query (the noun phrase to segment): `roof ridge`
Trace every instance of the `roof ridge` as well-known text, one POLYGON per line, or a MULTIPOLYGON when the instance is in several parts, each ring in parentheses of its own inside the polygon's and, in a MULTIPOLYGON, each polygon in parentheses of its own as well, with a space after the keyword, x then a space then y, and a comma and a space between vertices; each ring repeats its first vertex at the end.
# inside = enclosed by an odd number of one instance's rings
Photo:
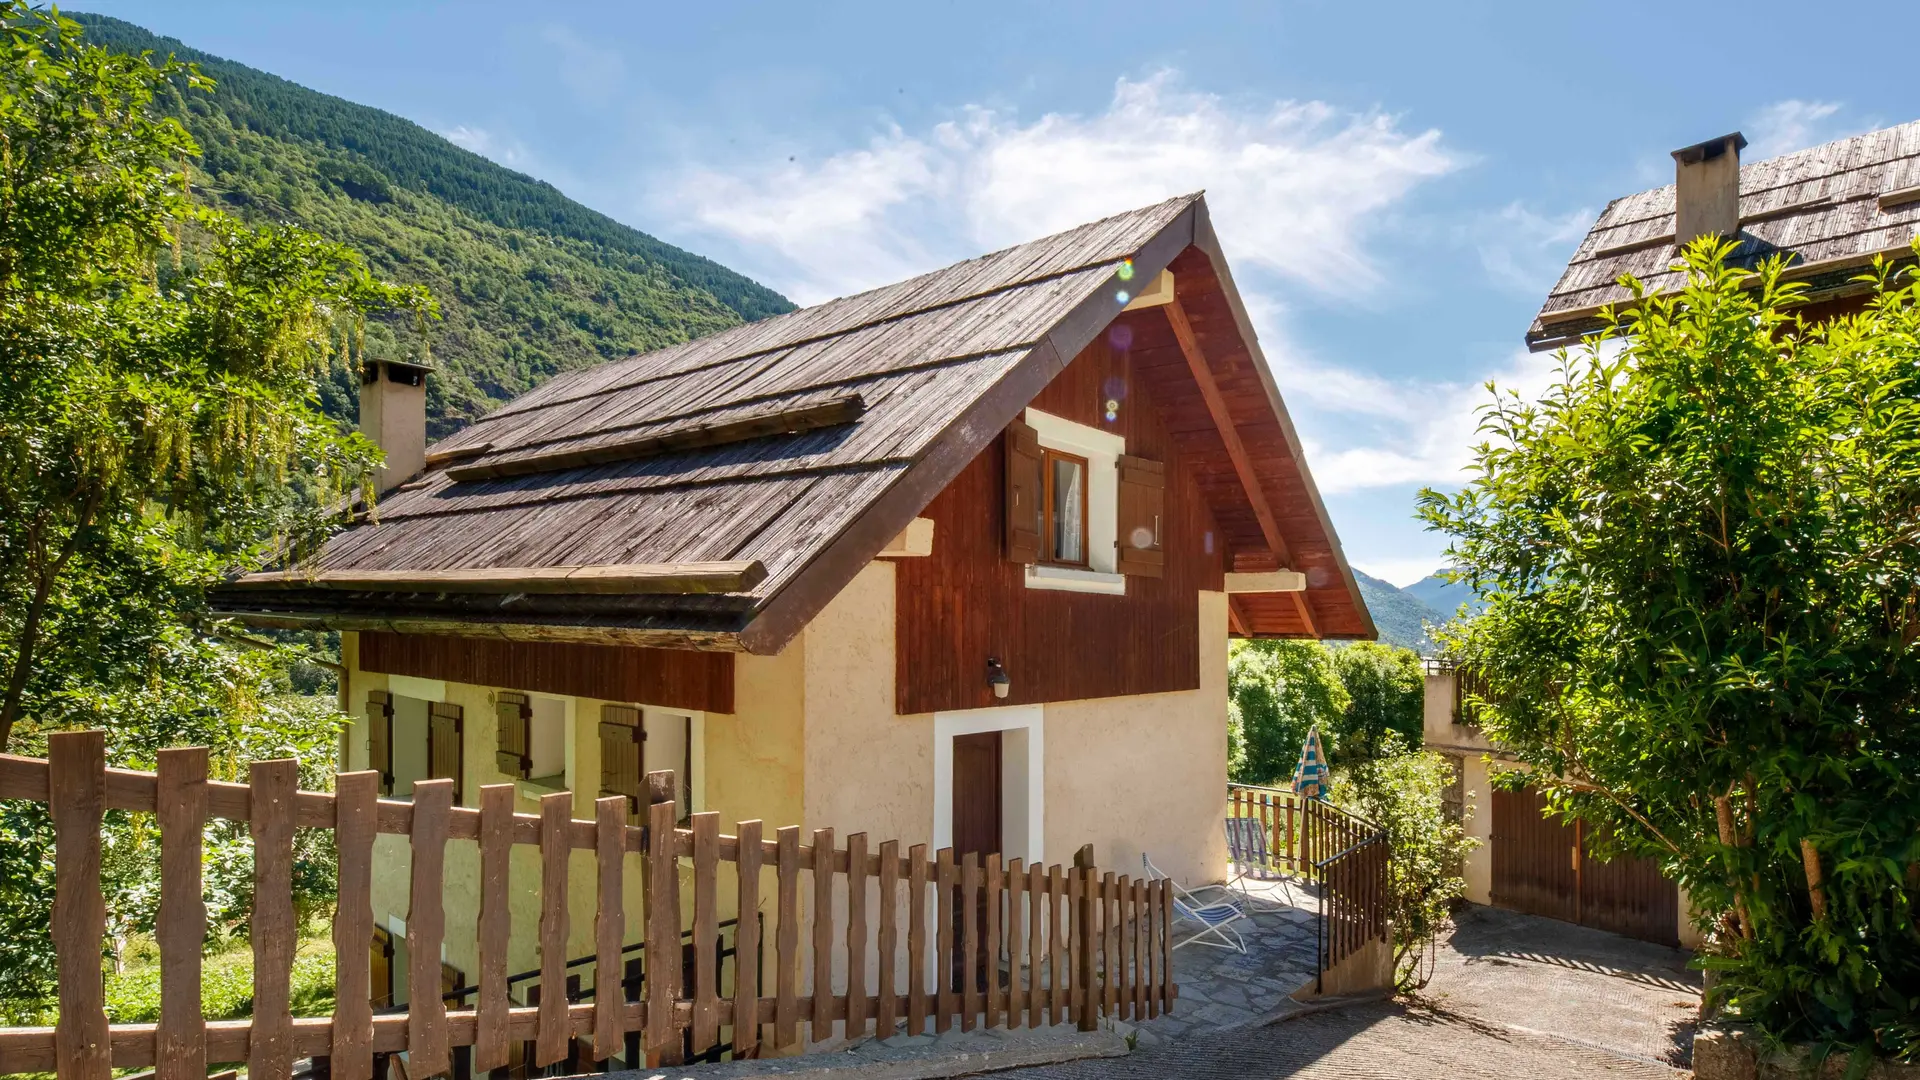
MULTIPOLYGON (((696 366, 616 383, 593 391, 528 404, 516 409, 513 402, 485 415, 448 439, 475 429, 492 419, 526 415, 549 406, 580 401, 605 392, 636 386, 655 379, 679 377, 725 364, 799 347, 928 312, 940 310, 1037 283, 1059 279, 1114 260, 1105 259, 1082 263, 1054 272, 1025 277, 988 289, 810 336, 720 358, 696 366)), ((666 346, 607 362, 618 364, 700 344, 711 346, 734 335, 767 328, 830 305, 845 303, 950 272, 962 266, 997 257, 1022 248, 1037 247, 1068 235, 1135 215, 1161 210, 1176 215, 1204 197, 1204 189, 1088 221, 1038 238, 963 259, 902 280, 804 307, 770 318, 733 327, 716 334, 666 346)), ((555 379, 569 378, 607 367, 605 363, 562 374, 555 379)))

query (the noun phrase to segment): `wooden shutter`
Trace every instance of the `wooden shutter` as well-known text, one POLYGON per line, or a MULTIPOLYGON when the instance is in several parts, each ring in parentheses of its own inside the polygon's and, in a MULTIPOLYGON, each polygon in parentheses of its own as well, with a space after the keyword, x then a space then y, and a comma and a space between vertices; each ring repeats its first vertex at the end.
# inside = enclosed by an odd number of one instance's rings
POLYGON ((391 751, 393 710, 390 695, 387 691, 374 690, 369 692, 365 710, 369 731, 369 768, 381 772, 380 792, 391 795, 394 782, 391 751))
POLYGON ((531 718, 531 701, 526 694, 502 690, 495 697, 496 726, 496 767, 502 774, 523 779, 531 775, 530 726, 531 718))
POLYGON ((1165 463, 1123 455, 1118 458, 1118 491, 1117 568, 1121 574, 1157 578, 1164 575, 1165 495, 1165 463))
POLYGON ((453 799, 456 805, 462 802, 462 758, 463 712, 459 705, 436 702, 429 704, 429 778, 452 778, 455 782, 453 799))
POLYGON ((644 804, 644 746, 645 734, 639 709, 631 706, 603 705, 599 728, 601 757, 600 795, 620 795, 628 798, 630 813, 638 811, 644 804))
POLYGON ((1024 564, 1036 563, 1040 559, 1043 528, 1043 479, 1042 454, 1035 429, 1017 420, 1007 427, 1005 437, 1005 544, 1007 560, 1024 564))

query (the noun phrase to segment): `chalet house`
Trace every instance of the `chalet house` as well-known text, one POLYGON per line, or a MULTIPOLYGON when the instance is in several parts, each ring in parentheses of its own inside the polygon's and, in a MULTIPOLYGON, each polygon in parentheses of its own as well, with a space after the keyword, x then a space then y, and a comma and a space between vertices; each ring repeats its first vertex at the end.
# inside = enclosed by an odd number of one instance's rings
MULTIPOLYGON (((554 379, 428 449, 423 443, 424 371, 388 362, 368 369, 362 389, 362 428, 388 452, 380 503, 304 565, 238 577, 216 593, 221 612, 256 624, 340 630, 351 728, 343 737, 342 769, 378 769, 395 797, 423 777, 452 777, 468 806, 484 784, 515 783, 529 813, 542 793, 574 791, 580 818, 603 793, 645 802, 644 773, 674 769, 683 808, 944 847, 1056 862, 1091 842, 1100 866, 1137 868, 1142 851, 1184 881, 1218 880, 1225 866, 1226 654, 1229 635, 1369 639, 1375 634, 1198 194, 1127 213, 872 291, 554 379)), ((461 848, 448 852, 448 978, 470 969, 478 861, 461 848)), ((383 836, 375 885, 376 920, 404 936, 407 849, 383 836)), ((592 952, 592 865, 576 852, 572 947, 592 952)), ((513 915, 515 966, 532 966, 537 913, 531 893, 513 915)))
MULTIPOLYGON (((1815 321, 1860 310, 1870 291, 1855 279, 1876 256, 1909 261, 1920 226, 1920 122, 1913 122, 1750 164, 1739 161, 1747 140, 1735 133, 1675 151, 1676 183, 1613 200, 1592 227, 1525 336, 1530 348, 1542 350, 1568 345, 1601 328, 1599 308, 1631 299, 1616 279, 1629 274, 1656 289, 1680 285, 1685 272, 1673 269, 1680 245, 1709 232, 1736 240, 1735 258, 1751 264, 1776 255, 1791 258, 1787 278, 1807 283, 1809 304, 1798 310, 1815 321)), ((1699 941, 1684 895, 1647 860, 1624 859, 1603 865, 1587 857, 1583 827, 1541 818, 1542 799, 1529 791, 1495 792, 1488 783, 1489 769, 1513 767, 1474 725, 1472 674, 1438 667, 1427 674, 1425 745, 1452 758, 1461 778, 1453 798, 1483 845, 1467 858, 1467 899, 1573 921, 1656 941, 1692 945, 1699 941)))

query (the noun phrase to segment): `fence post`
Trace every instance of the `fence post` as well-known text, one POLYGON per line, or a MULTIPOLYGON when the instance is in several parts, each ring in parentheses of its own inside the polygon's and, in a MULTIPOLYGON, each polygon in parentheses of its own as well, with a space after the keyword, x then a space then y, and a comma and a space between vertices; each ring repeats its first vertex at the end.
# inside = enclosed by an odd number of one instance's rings
POLYGON ((54 1032, 59 1080, 109 1080, 111 1060, 101 964, 102 945, 105 934, 105 905, 100 883, 102 850, 101 831, 105 798, 104 731, 94 730, 49 734, 49 809, 54 823, 56 891, 52 927, 58 967, 58 994, 61 1008, 54 1032))
POLYGON ((1073 990, 1077 998, 1077 1028, 1081 1031, 1094 1031, 1098 1029, 1099 1004, 1095 981, 1096 927, 1094 914, 1098 887, 1098 872, 1094 864, 1092 844, 1082 845, 1073 858, 1075 892, 1073 910, 1073 928, 1070 940, 1073 952, 1073 990))
POLYGON ((683 1055, 674 1015, 682 959, 679 941, 679 912, 675 790, 672 772, 650 772, 647 777, 649 793, 648 860, 649 903, 645 941, 646 1050, 650 1058, 657 1056, 662 1064, 677 1064, 683 1055))
POLYGON ((339 774, 335 780, 335 837, 338 865, 334 931, 336 982, 330 1065, 337 1080, 369 1080, 373 1077, 372 1018, 370 987, 373 914, 371 901, 372 855, 376 835, 380 774, 374 770, 339 774))
POLYGON ((249 1038, 248 1075, 253 1080, 281 1080, 291 1074, 293 1057, 290 1000, 291 971, 296 928, 292 900, 292 853, 295 795, 298 784, 298 763, 291 759, 255 762, 250 767, 250 829, 254 847, 254 889, 252 919, 249 930, 253 956, 253 1020, 249 1038))
MULTIPOLYGON (((156 772, 156 814, 161 832, 161 892, 154 933, 161 953, 161 996, 159 1021, 155 1037, 155 1072, 157 1080, 205 1080, 205 1024, 202 1017, 201 954, 205 938, 205 907, 202 897, 202 861, 209 756, 205 746, 159 750, 156 772)), ((368 961, 369 952, 364 946, 358 954, 363 964, 368 961)))

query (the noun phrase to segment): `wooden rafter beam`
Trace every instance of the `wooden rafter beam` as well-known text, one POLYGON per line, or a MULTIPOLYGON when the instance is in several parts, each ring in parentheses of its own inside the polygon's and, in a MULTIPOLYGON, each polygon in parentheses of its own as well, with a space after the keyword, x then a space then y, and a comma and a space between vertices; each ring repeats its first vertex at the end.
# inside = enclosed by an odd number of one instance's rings
POLYGON ((1244 621, 1235 603, 1233 596, 1229 595, 1227 599, 1227 612, 1230 632, 1243 637, 1250 636, 1244 621))
MULTIPOLYGON (((1162 307, 1180 349, 1194 378, 1269 547, 1283 568, 1293 569, 1291 553, 1261 486, 1250 457, 1240 437, 1227 405, 1183 306, 1177 297, 1162 307)), ((1319 632, 1303 591, 1290 594, 1308 633, 1317 637, 1319 632)))

